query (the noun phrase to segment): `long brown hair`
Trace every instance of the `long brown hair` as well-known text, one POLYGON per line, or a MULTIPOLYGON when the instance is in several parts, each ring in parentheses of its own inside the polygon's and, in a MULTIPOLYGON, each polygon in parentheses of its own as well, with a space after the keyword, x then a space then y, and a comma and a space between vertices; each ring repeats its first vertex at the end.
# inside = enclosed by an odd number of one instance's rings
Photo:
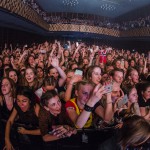
POLYGON ((138 146, 142 144, 148 140, 149 137, 150 139, 150 125, 143 117, 135 115, 131 116, 125 119, 124 122, 123 126, 121 130, 121 134, 119 139, 119 143, 123 150, 124 150, 129 146, 138 146))

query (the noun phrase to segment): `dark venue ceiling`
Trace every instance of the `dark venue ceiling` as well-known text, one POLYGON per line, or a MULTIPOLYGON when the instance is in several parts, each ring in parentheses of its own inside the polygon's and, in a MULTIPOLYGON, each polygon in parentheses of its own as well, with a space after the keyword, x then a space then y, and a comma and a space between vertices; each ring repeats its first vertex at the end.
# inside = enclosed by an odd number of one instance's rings
POLYGON ((150 0, 36 0, 43 10, 49 13, 54 12, 67 12, 80 13, 93 14, 108 17, 114 18, 127 13, 134 10, 141 8, 147 5, 150 5, 150 0))
MULTIPOLYGON (((143 10, 147 13, 145 14, 150 14, 150 9, 145 9, 145 6, 146 7, 150 8, 150 0, 33 0, 40 6, 42 10, 50 14, 56 12, 67 12, 88 14, 92 14, 113 18, 113 19, 126 14, 132 14, 134 15, 136 13, 132 13, 138 10, 143 10)), ((44 35, 51 36, 58 36, 60 35, 64 37, 73 37, 84 38, 88 37, 99 38, 99 39, 104 38, 103 35, 92 35, 88 33, 63 32, 56 33, 52 32, 49 32, 43 29, 31 22, 30 22, 23 18, 8 12, 0 8, 0 26, 3 27, 13 28, 34 33, 40 34, 46 36, 44 35)), ((138 11, 137 16, 141 11, 138 11)), ((124 19, 126 17, 120 17, 124 19)), ((24 1, 29 1, 27 0, 21 0, 24 1)))

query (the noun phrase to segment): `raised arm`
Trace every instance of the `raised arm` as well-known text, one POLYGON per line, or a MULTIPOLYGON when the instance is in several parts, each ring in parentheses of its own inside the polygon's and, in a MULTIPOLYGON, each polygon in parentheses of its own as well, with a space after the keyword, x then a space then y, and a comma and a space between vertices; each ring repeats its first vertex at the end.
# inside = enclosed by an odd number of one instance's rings
POLYGON ((106 98, 106 105, 105 109, 104 118, 105 122, 108 122, 109 123, 113 117, 114 115, 113 106, 111 97, 111 93, 107 93, 106 98))
POLYGON ((66 79, 66 75, 64 71, 60 68, 58 58, 52 58, 52 60, 51 64, 58 72, 60 76, 58 83, 60 87, 64 85, 66 79))
POLYGON ((103 94, 106 92, 104 88, 104 87, 103 85, 100 89, 100 84, 98 84, 93 91, 93 93, 91 97, 86 104, 83 111, 82 112, 77 119, 76 124, 76 125, 78 128, 82 128, 86 123, 92 111, 92 108, 93 110, 95 104, 101 99, 103 94))
POLYGON ((14 108, 7 122, 5 130, 5 146, 6 150, 10 150, 14 149, 12 145, 10 140, 10 136, 11 126, 12 126, 17 115, 17 112, 15 108, 14 108))
POLYGON ((67 87, 65 94, 65 100, 66 102, 70 100, 71 99, 71 95, 73 87, 74 84, 82 80, 82 76, 80 75, 74 75, 68 84, 67 87))

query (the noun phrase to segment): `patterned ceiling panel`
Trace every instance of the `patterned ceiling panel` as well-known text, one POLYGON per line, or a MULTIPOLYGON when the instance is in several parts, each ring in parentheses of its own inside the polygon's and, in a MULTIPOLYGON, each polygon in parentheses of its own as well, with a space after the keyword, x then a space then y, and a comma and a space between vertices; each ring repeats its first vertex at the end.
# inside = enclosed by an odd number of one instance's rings
POLYGON ((54 12, 66 12, 83 13, 94 14, 103 16, 110 17, 114 18, 129 12, 138 8, 144 7, 146 5, 150 5, 150 0, 36 0, 36 1, 42 8, 44 10, 49 13, 54 12))

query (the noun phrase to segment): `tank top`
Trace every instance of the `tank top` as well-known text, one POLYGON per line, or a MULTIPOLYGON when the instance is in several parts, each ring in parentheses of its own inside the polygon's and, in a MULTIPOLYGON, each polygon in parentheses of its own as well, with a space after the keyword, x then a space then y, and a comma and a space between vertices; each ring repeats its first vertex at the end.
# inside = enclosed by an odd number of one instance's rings
MULTIPOLYGON (((85 125, 84 124, 84 128, 88 128, 92 126, 92 113, 91 113, 85 125)), ((76 103, 76 101, 74 97, 73 99, 69 100, 74 104, 75 108, 77 114, 80 115, 82 111, 80 110, 76 103)))
MULTIPOLYGON (((2 120, 6 120, 7 121, 10 116, 13 110, 13 108, 14 106, 12 107, 12 109, 10 110, 8 109, 5 101, 3 97, 3 105, 2 106, 0 106, 1 108, 0 108, 0 111, 1 111, 2 120)), ((14 104, 13 105, 14 105, 14 104)))
POLYGON ((17 104, 15 104, 15 108, 17 111, 19 118, 17 122, 18 123, 23 125, 23 127, 25 127, 27 129, 34 130, 32 129, 37 129, 39 126, 39 122, 38 117, 37 117, 34 109, 34 105, 32 106, 30 106, 29 110, 25 112, 23 112, 17 104))

